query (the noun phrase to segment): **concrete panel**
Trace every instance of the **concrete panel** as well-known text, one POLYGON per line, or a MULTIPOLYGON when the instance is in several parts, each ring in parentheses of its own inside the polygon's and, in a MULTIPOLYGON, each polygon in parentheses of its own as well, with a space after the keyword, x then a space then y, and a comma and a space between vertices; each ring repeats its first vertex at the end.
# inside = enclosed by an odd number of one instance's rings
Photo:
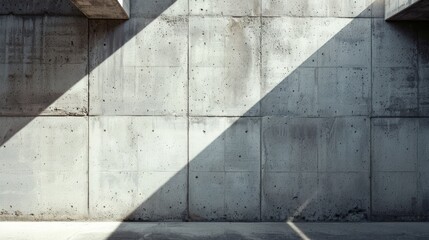
POLYGON ((191 172, 189 180, 189 206, 190 216, 192 220, 205 221, 258 221, 260 212, 260 186, 259 171, 257 172, 191 172))
POLYGON ((155 220, 182 219, 185 208, 187 175, 184 169, 187 163, 187 122, 185 118, 165 117, 90 117, 90 180, 90 205, 91 217, 96 218, 147 220, 155 220), (164 209, 175 209, 168 212, 164 209))
POLYGON ((350 117, 346 118, 342 118, 322 119, 320 128, 318 150, 318 170, 321 172, 364 172, 368 173, 370 169, 370 120, 365 117, 350 117))
POLYGON ((118 26, 108 21, 100 21, 92 22, 91 28, 94 33, 90 40, 92 52, 90 82, 90 115, 186 115, 187 107, 187 38, 188 18, 164 16, 156 19, 134 18, 118 26), (117 46, 119 40, 123 46, 117 46), (120 47, 120 51, 115 50, 120 47))
POLYGON ((2 0, 1 2, 0 15, 5 15, 9 14, 18 15, 42 15, 46 14, 50 15, 73 16, 84 16, 69 0, 45 0, 41 1, 25 0, 15 1, 17 0, 2 0))
POLYGON ((316 172, 317 170, 318 151, 320 124, 320 120, 313 118, 298 118, 276 117, 264 117, 262 124, 262 154, 263 172, 316 172))
POLYGON ((203 15, 238 16, 259 16, 260 13, 261 3, 262 0, 248 0, 244 1, 224 0, 203 0, 201 1, 189 1, 190 13, 192 15, 203 15))
POLYGON ((218 116, 239 116, 243 115, 254 116, 259 114, 260 86, 260 20, 256 18, 237 18, 190 17, 190 84, 189 88, 190 94, 190 114, 199 116, 203 115, 218 116))
POLYGON ((263 120, 263 171, 262 190, 263 194, 262 215, 264 220, 276 221, 289 219, 304 220, 317 220, 324 221, 328 220, 355 221, 367 219, 370 201, 369 156, 370 128, 368 119, 364 117, 334 118, 300 118, 270 117, 263 120))
POLYGON ((189 179, 189 206, 190 218, 194 220, 217 220, 226 219, 225 206, 225 172, 190 172, 189 179))
POLYGON ((303 173, 281 172, 264 172, 262 182, 262 221, 269 221, 302 220, 314 220, 318 217, 315 214, 317 210, 317 173, 303 173))
POLYGON ((204 221, 213 220, 223 221, 227 220, 236 221, 240 220, 253 221, 259 219, 260 157, 260 119, 256 118, 200 118, 194 117, 190 119, 189 145, 194 147, 189 149, 190 161, 189 198, 191 219, 204 221))
POLYGON ((188 219, 187 212, 187 187, 188 175, 186 169, 183 169, 178 172, 145 172, 139 175, 138 187, 140 202, 137 202, 139 205, 128 218, 136 220, 153 221, 184 220, 188 219), (141 197, 146 200, 141 201, 141 197))
POLYGON ((309 1, 295 0, 288 1, 278 0, 262 0, 262 12, 263 16, 282 16, 305 17, 371 17, 371 5, 374 0, 359 0, 361 1, 345 0, 338 1, 334 0, 313 0, 309 1))
POLYGON ((370 111, 370 90, 371 86, 370 79, 370 72, 368 68, 321 68, 317 70, 317 85, 318 87, 317 94, 318 116, 339 116, 362 115, 368 115, 370 111))
POLYGON ((43 219, 81 219, 87 217, 88 188, 88 178, 87 174, 88 168, 88 141, 87 119, 83 117, 39 117, 35 118, 17 117, 0 117, 0 136, 6 136, 11 132, 16 133, 11 137, 6 137, 10 140, 1 143, 0 150, 0 173, 1 177, 0 184, 0 219, 30 219, 34 220, 43 219), (27 125, 20 131, 22 125, 27 125))
POLYGON ((429 140, 427 136, 428 134, 428 123, 427 119, 379 119, 373 120, 373 150, 373 183, 373 196, 374 216, 378 219, 423 219, 428 216, 428 202, 427 173, 429 168, 428 159, 429 154, 428 149, 429 140))
POLYGON ((417 116, 419 111, 418 94, 418 74, 415 68, 379 68, 375 67, 373 71, 372 104, 372 116, 417 116))
POLYGON ((317 217, 318 215, 318 220, 329 221, 335 220, 338 221, 360 221, 368 219, 370 203, 370 181, 369 172, 337 172, 335 173, 319 173, 318 201, 319 207, 317 217))
POLYGON ((259 171, 260 167, 260 118, 212 118, 190 117, 189 144, 193 147, 189 149, 190 161, 190 171, 259 171))
POLYGON ((393 218, 391 219, 398 218, 405 216, 411 216, 415 215, 417 208, 417 174, 414 172, 373 172, 372 177, 372 213, 375 217, 382 216, 386 219, 393 218))
POLYGON ((95 173, 91 170, 90 197, 90 211, 92 219, 131 220, 146 221, 150 220, 154 221, 181 220, 185 219, 186 211, 186 189, 187 175, 185 171, 175 172, 150 172, 128 171, 107 171, 95 173))
POLYGON ((411 67, 413 68, 417 66, 417 60, 418 56, 417 51, 417 33, 412 23, 389 23, 382 19, 373 19, 372 35, 372 46, 373 60, 372 58, 373 67, 411 67))
POLYGON ((85 16, 91 19, 128 19, 130 15, 130 0, 71 0, 72 3, 81 11, 85 14, 85 16))
POLYGON ((262 92, 267 93, 260 102, 261 106, 262 115, 266 116, 269 115, 305 116, 317 116, 318 109, 317 100, 318 87, 317 82, 317 68, 307 68, 303 67, 292 71, 289 75, 280 70, 268 68, 263 69, 264 73, 261 86, 262 92))
POLYGON ((187 136, 186 132, 187 128, 186 119, 173 117, 130 117, 90 117, 91 144, 92 148, 90 153, 92 170, 99 171, 178 171, 187 165, 187 146, 186 142, 187 136))
POLYGON ((416 171, 417 165, 418 140, 417 136, 418 130, 418 121, 415 119, 393 118, 385 119, 382 118, 378 119, 372 119, 372 162, 373 172, 382 171, 416 171))
POLYGON ((22 18, 11 15, 0 17, 0 32, 5 33, 0 36, 0 51, 5 54, 0 54, 0 115, 66 115, 83 115, 87 113, 88 100, 87 95, 88 88, 87 67, 87 20, 82 18, 61 17, 40 17, 22 18))

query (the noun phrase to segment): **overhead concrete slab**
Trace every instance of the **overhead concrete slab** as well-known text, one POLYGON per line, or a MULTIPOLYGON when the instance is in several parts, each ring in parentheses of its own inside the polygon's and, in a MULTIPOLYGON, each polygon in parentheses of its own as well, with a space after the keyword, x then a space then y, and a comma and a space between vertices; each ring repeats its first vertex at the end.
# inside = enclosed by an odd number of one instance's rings
POLYGON ((388 20, 429 20, 429 2, 424 0, 387 0, 385 3, 385 19, 388 20))
POLYGON ((88 18, 93 19, 128 19, 130 15, 130 0, 71 0, 71 2, 85 14, 88 18))

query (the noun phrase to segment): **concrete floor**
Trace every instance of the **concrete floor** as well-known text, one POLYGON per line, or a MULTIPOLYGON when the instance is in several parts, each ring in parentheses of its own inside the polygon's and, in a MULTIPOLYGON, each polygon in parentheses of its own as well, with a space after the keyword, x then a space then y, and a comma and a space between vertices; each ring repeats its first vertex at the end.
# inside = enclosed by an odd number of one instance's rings
POLYGON ((116 239, 120 240, 137 239, 143 240, 150 239, 261 239, 275 240, 280 239, 401 239, 429 239, 429 223, 306 223, 130 223, 108 222, 0 222, 0 239, 4 240, 15 239, 72 240, 97 240, 106 239, 111 240, 116 239))

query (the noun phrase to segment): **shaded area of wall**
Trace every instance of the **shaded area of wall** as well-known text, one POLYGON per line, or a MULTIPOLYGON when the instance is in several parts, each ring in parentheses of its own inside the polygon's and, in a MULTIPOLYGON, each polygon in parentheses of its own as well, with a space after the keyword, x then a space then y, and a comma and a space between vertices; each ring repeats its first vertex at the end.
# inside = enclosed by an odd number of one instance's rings
POLYGON ((425 21, 429 20, 429 5, 427 1, 417 0, 387 0, 385 8, 386 9, 385 14, 385 19, 391 21, 397 21, 412 20, 416 21, 418 20, 425 21))
MULTIPOLYGON (((0 23, 0 61, 1 65, 0 78, 1 85, 0 96, 0 114, 1 178, 1 219, 88 219, 88 167, 89 147, 88 142, 89 88, 88 75, 89 67, 88 56, 89 22, 85 17, 57 16, 51 16, 51 12, 46 10, 58 5, 64 6, 67 10, 55 9, 56 13, 67 15, 75 10, 68 2, 59 1, 51 5, 44 1, 20 1, 20 3, 5 2, 7 13, 15 13, 11 15, 2 15, 0 23), (32 13, 47 13, 42 16, 33 16, 32 13)), ((122 43, 111 47, 104 57, 109 57, 152 20, 148 19, 144 25, 140 25, 127 35, 122 43)), ((151 5, 151 14, 159 14, 175 1, 165 1, 151 5)))
MULTIPOLYGON (((320 5, 285 4, 281 1, 249 1, 238 4, 232 1, 134 1, 130 21, 90 21, 88 30, 84 24, 76 24, 90 34, 80 38, 89 45, 89 55, 80 65, 89 64, 89 80, 86 74, 70 74, 73 78, 62 85, 64 94, 42 102, 40 111, 20 110, 28 104, 6 91, 1 95, 6 99, 17 99, 18 105, 5 104, 0 126, 4 138, 0 155, 2 176, 14 169, 0 195, 2 218, 23 219, 56 219, 88 217, 92 219, 230 221, 336 220, 344 221, 411 219, 426 219, 428 215, 428 170, 427 109, 428 95, 426 70, 429 51, 427 23, 390 24, 383 20, 383 1, 344 1, 341 5, 329 0, 320 5), (61 106, 61 98, 83 82, 75 105, 84 109, 82 117, 40 117, 41 114, 63 115, 50 104, 61 106), (68 204, 53 203, 55 194, 68 197, 68 204), (33 208, 25 207, 32 197, 42 204, 33 208), (33 135, 39 130, 44 134, 47 144, 33 135), (37 176, 33 178, 18 179, 27 171, 37 176), (53 148, 61 149, 58 157, 50 158, 53 148), (64 161, 77 159, 76 163, 62 167, 64 161), (69 177, 82 185, 66 182, 69 177), (27 184, 28 188, 19 188, 20 184, 27 184), (46 162, 55 164, 45 167, 46 162)), ((25 28, 26 24, 13 24, 0 30, 9 33, 25 28)), ((26 96, 35 90, 18 85, 4 89, 16 89, 26 96)), ((5 16, 0 23, 24 21, 13 16, 5 16)), ((48 77, 28 77, 33 82, 50 82, 48 77)), ((12 86, 17 82, 2 76, 5 86, 12 86)), ((48 21, 51 17, 31 17, 32 21, 48 21)), ((5 61, 5 68, 9 70, 13 65, 5 61)), ((85 35, 71 32, 70 36, 85 35)))

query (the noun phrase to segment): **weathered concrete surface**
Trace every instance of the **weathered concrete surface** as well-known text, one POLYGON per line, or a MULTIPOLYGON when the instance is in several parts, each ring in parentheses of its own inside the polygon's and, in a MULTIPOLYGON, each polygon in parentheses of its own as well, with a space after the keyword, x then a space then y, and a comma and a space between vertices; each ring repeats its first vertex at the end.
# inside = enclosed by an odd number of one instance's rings
POLYGON ((427 135, 429 131, 429 120, 426 118, 415 119, 407 118, 380 118, 372 120, 372 170, 373 181, 372 195, 373 207, 372 211, 374 219, 407 219, 412 216, 416 216, 422 219, 427 219, 429 211, 428 198, 429 194, 427 175, 429 171, 428 158, 428 152, 429 144, 427 135))
POLYGON ((429 20, 429 5, 428 1, 422 0, 386 0, 385 5, 385 19, 388 20, 429 20))
POLYGON ((130 15, 130 0, 69 0, 90 19, 128 19, 130 15))
POLYGON ((321 116, 367 115, 370 108, 370 65, 371 53, 370 30, 371 21, 367 19, 356 19, 352 20, 343 18, 301 18, 278 17, 274 18, 262 18, 262 50, 263 54, 262 69, 262 91, 264 95, 261 101, 262 115, 321 116), (296 28, 297 24, 301 28, 296 28))
MULTIPOLYGON (((429 206, 429 180, 428 124, 425 117, 429 117, 429 29, 427 23, 388 23, 384 21, 384 1, 290 1, 227 1, 149 0, 133 2, 130 20, 90 20, 80 17, 20 16, 14 14, 0 17, 0 69, 1 116, 14 116, 13 128, 7 125, 0 126, 0 146, 22 141, 26 148, 9 150, 6 165, 25 168, 20 163, 27 151, 37 153, 46 148, 38 161, 51 160, 51 152, 69 152, 69 145, 60 143, 69 139, 59 124, 51 133, 59 132, 59 142, 31 144, 24 141, 35 137, 29 116, 48 114, 68 123, 70 115, 87 114, 90 122, 82 125, 90 135, 80 140, 89 154, 74 176, 86 179, 86 187, 74 189, 73 201, 89 202, 89 215, 80 207, 78 213, 64 214, 70 206, 55 195, 70 187, 50 182, 44 184, 53 195, 52 209, 24 204, 14 210, 22 213, 19 219, 62 219, 66 215, 78 218, 127 220, 258 221, 312 220, 329 221, 395 220, 394 216, 409 220, 427 219, 429 206)), ((0 179, 27 179, 25 173, 1 174, 0 179)), ((62 156, 61 162, 74 162, 73 156, 62 156)), ((17 185, 13 191, 31 192, 17 185)), ((127 234, 120 230, 116 239, 127 234)))
POLYGON ((260 118, 219 118, 195 117, 190 118, 189 143, 192 147, 189 152, 191 161, 189 165, 189 211, 191 220, 246 221, 259 221, 260 173, 260 118))
POLYGON ((426 90, 427 88, 427 77, 425 73, 428 64, 429 48, 429 44, 428 40, 429 32, 428 23, 389 23, 381 19, 373 19, 372 47, 373 59, 372 58, 373 74, 372 99, 372 116, 427 116, 428 95, 426 90))
POLYGON ((0 225, 0 236, 5 240, 19 239, 24 240, 77 240, 90 239, 94 240, 115 239, 148 239, 152 240, 175 239, 181 240, 188 239, 238 239, 243 240, 258 239, 275 240, 288 239, 348 239, 352 240, 363 239, 429 239, 429 223, 312 223, 133 223, 99 222, 87 223, 79 222, 4 222, 0 225))
POLYGON ((185 118, 165 117, 109 117, 90 117, 90 155, 89 162, 90 168, 89 177, 91 181, 89 185, 90 206, 91 217, 101 219, 158 220, 182 220, 187 204, 186 194, 187 174, 183 170, 187 163, 187 124, 185 118))
POLYGON ((26 117, 0 117, 0 136, 6 136, 20 127, 23 122, 28 124, 11 139, 0 146, 0 219, 30 219, 34 220, 45 219, 81 219, 87 217, 88 189, 88 179, 87 175, 88 163, 88 150, 87 146, 88 132, 86 117, 37 117, 30 122, 26 117))
POLYGON ((87 113, 88 97, 87 98, 88 86, 87 68, 88 63, 87 48, 87 39, 81 37, 88 34, 87 22, 86 18, 66 17, 45 17, 37 16, 29 18, 24 18, 11 15, 7 16, 0 16, 0 31, 3 35, 0 39, 0 84, 0 115, 33 115, 83 115, 87 113))
POLYGON ((256 18, 210 17, 190 17, 189 30, 190 57, 189 61, 189 100, 190 116, 252 116, 259 115, 259 107, 260 91, 259 87, 260 77, 260 20, 256 18))
POLYGON ((303 17, 371 17, 372 7, 374 0, 362 0, 358 1, 352 0, 343 0, 339 1, 335 0, 312 0, 308 1, 296 0, 289 1, 277 0, 262 0, 262 14, 265 16, 280 16, 303 17))
POLYGON ((263 119, 262 130, 262 165, 263 176, 262 185, 262 217, 264 221, 305 220, 345 220, 354 221, 368 218, 370 205, 369 190, 370 183, 369 176, 369 119, 362 117, 337 118, 333 119, 313 118, 268 117, 263 119))
POLYGON ((184 17, 172 16, 163 16, 156 19, 150 18, 133 18, 124 23, 98 20, 92 21, 90 26, 92 31, 90 38, 90 47, 91 51, 90 62, 91 67, 90 80, 90 115, 187 115, 187 63, 188 19, 184 17), (163 38, 159 39, 160 34, 163 38), (121 45, 117 46, 119 41, 121 45))

